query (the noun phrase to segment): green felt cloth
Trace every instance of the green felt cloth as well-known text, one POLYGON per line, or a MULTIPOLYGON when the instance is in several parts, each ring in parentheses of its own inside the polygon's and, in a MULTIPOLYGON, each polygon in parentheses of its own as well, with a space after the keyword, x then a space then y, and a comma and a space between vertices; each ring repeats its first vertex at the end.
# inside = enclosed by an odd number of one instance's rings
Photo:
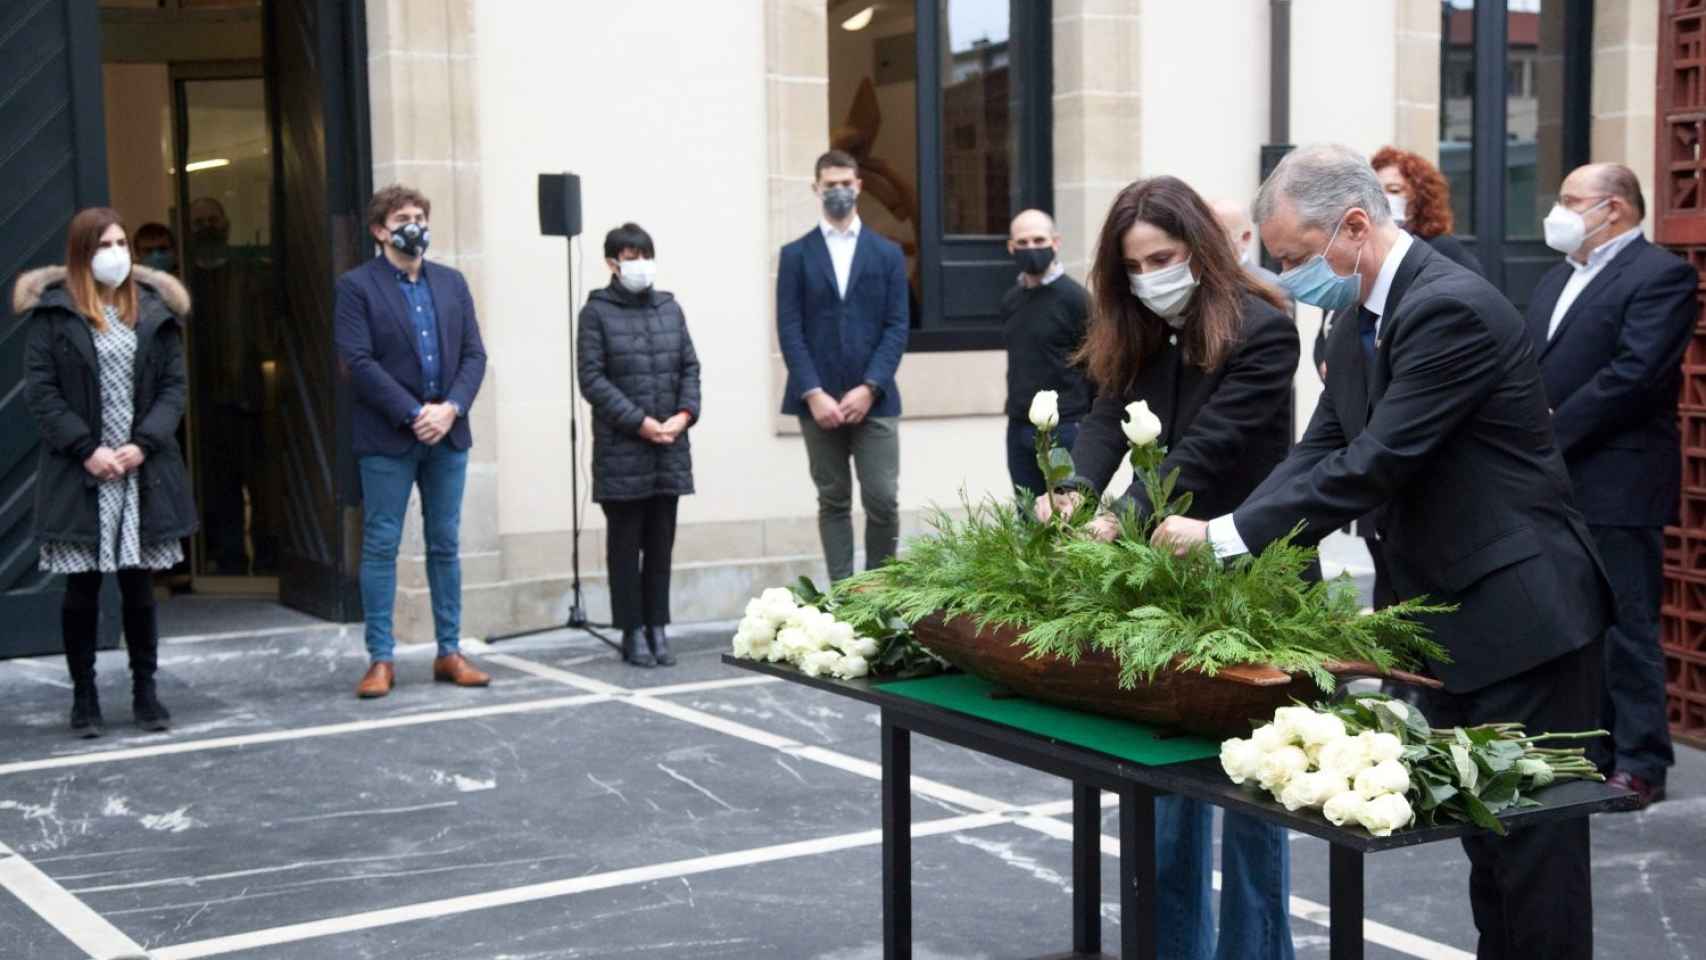
POLYGON ((1219 756, 1218 742, 1125 720, 1101 716, 1021 698, 992 699, 989 694, 997 686, 969 674, 957 673, 875 684, 881 691, 939 706, 1141 764, 1155 766, 1219 756))

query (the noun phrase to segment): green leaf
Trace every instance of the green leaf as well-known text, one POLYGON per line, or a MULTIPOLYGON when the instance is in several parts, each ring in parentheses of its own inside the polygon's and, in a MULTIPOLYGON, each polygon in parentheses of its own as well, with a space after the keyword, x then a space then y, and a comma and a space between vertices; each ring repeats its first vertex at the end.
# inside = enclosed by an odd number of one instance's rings
POLYGON ((1049 451, 1045 474, 1051 489, 1062 485, 1075 474, 1075 466, 1070 452, 1064 448, 1056 447, 1049 451))
POLYGON ((1505 827, 1480 799, 1471 794, 1465 793, 1458 795, 1462 800, 1472 822, 1501 836, 1506 834, 1505 827))

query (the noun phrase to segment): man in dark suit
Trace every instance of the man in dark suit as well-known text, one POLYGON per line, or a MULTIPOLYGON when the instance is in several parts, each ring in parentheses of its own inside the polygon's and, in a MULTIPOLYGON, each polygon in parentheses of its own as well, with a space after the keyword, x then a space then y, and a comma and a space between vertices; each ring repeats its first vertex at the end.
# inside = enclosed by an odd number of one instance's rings
POLYGON ((1579 167, 1563 181, 1558 202, 1545 224, 1547 243, 1567 256, 1540 282, 1528 311, 1528 331, 1538 356, 1558 446, 1571 475, 1577 503, 1590 526, 1616 594, 1615 622, 1605 635, 1605 691, 1603 725, 1612 731, 1611 782, 1637 792, 1643 805, 1663 798, 1667 769, 1674 761, 1666 714, 1665 671, 1658 627, 1663 579, 1663 525, 1677 522, 1681 469, 1677 409, 1682 357, 1696 324, 1698 274, 1686 261, 1645 241, 1639 228, 1645 212, 1638 181, 1630 169, 1612 163, 1579 167))
POLYGON ((471 665, 460 653, 461 574, 459 556, 460 515, 471 437, 467 417, 483 378, 486 358, 468 285, 458 270, 424 260, 429 241, 430 200, 416 190, 396 184, 377 191, 368 207, 369 232, 383 254, 341 276, 336 284, 335 343, 355 396, 351 427, 353 451, 359 462, 364 503, 364 532, 361 571, 366 643, 372 664, 356 690, 361 698, 384 697, 394 684, 392 619, 398 550, 411 491, 418 485, 421 495, 427 571, 437 644, 433 679, 463 686, 486 686, 491 678, 471 665))
MULTIPOLYGON (((1207 522, 1171 517, 1156 533, 1157 542, 1211 543, 1221 556, 1260 550, 1303 522, 1306 544, 1376 507, 1394 593, 1400 599, 1423 596, 1458 608, 1427 622, 1453 662, 1430 664, 1446 688, 1430 698, 1429 719, 1438 726, 1519 720, 1533 732, 1593 729, 1599 720, 1602 666, 1600 637, 1610 620, 1610 592, 1586 525, 1572 504, 1569 477, 1556 447, 1533 347, 1517 311, 1486 281, 1398 229, 1367 160, 1345 146, 1317 146, 1290 153, 1260 190, 1255 211, 1265 245, 1286 270, 1281 280, 1301 302, 1350 313, 1331 333, 1327 385, 1304 438, 1238 510, 1207 522)), ((1483 960, 1593 957, 1589 823, 1580 820, 1513 831, 1506 839, 1483 833, 1464 840, 1472 866, 1470 890, 1483 960)))
POLYGON ((861 184, 855 158, 834 149, 817 159, 814 189, 823 204, 824 220, 801 238, 782 247, 778 268, 777 317, 780 347, 788 372, 781 413, 799 418, 819 503, 819 528, 831 581, 853 575, 854 543, 851 512, 855 468, 866 518, 866 568, 874 568, 895 553, 899 530, 898 497, 900 398, 893 379, 906 345, 909 320, 905 257, 898 245, 863 227, 855 208, 861 184))

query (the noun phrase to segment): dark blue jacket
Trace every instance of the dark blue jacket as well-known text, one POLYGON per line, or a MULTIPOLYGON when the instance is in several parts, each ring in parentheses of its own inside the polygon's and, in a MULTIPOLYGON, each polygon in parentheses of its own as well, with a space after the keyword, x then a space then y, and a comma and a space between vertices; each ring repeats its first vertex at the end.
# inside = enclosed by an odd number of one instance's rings
POLYGON ((1530 303, 1527 319, 1552 414, 1553 432, 1571 477, 1577 504, 1590 524, 1610 526, 1660 526, 1677 521, 1681 471, 1677 407, 1682 375, 1680 364, 1700 311, 1696 300, 1697 272, 1686 261, 1636 236, 1588 283, 1563 317, 1555 335, 1546 338, 1551 316, 1573 268, 1561 262, 1543 277, 1530 303))
POLYGON ((894 377, 907 343, 909 321, 908 290, 905 259, 900 247, 864 225, 858 236, 845 299, 840 296, 831 257, 819 226, 781 249, 777 287, 778 338, 788 374, 782 406, 783 415, 802 416, 810 414, 803 395, 820 387, 836 400, 860 384, 874 383, 881 393, 868 416, 895 417, 902 411, 894 377))
POLYGON ((382 255, 342 275, 337 281, 334 337, 344 376, 348 376, 355 401, 352 411, 352 445, 355 455, 402 456, 417 442, 409 425, 415 411, 424 403, 442 400, 456 403, 463 412, 443 442, 460 451, 472 446, 468 418, 483 378, 486 357, 469 288, 458 270, 428 261, 421 267, 433 299, 442 364, 442 382, 447 384, 443 397, 424 397, 417 335, 392 266, 382 255))

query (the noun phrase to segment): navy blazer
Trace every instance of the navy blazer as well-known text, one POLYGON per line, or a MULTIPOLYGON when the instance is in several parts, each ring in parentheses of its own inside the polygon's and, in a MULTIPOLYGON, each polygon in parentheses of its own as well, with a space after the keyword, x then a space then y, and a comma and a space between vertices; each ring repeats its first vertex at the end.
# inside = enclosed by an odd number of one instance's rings
POLYGON ((410 426, 412 415, 424 403, 442 400, 456 403, 462 411, 443 442, 460 451, 472 446, 468 418, 483 378, 486 360, 470 290, 460 271, 426 260, 421 273, 432 294, 442 363, 442 382, 449 384, 443 397, 424 397, 419 341, 394 269, 385 257, 380 256, 340 276, 336 285, 334 336, 343 375, 349 379, 355 400, 352 411, 352 445, 355 455, 402 456, 417 442, 410 426))
POLYGON ((1528 308, 1527 325, 1538 355, 1558 446, 1571 475, 1576 501, 1589 523, 1610 526, 1660 526, 1677 521, 1681 467, 1677 409, 1682 357, 1696 325, 1698 274, 1686 261, 1637 236, 1590 281, 1561 319, 1556 334, 1547 340, 1550 318, 1573 269, 1562 261, 1543 277, 1528 308))
POLYGON ((866 226, 860 229, 849 275, 847 298, 841 297, 831 257, 820 226, 781 248, 777 286, 778 341, 788 372, 781 413, 800 417, 810 414, 803 395, 820 388, 836 399, 863 383, 875 383, 880 394, 868 415, 875 417, 898 417, 902 408, 894 377, 907 343, 909 322, 908 288, 905 258, 899 246, 866 226))

